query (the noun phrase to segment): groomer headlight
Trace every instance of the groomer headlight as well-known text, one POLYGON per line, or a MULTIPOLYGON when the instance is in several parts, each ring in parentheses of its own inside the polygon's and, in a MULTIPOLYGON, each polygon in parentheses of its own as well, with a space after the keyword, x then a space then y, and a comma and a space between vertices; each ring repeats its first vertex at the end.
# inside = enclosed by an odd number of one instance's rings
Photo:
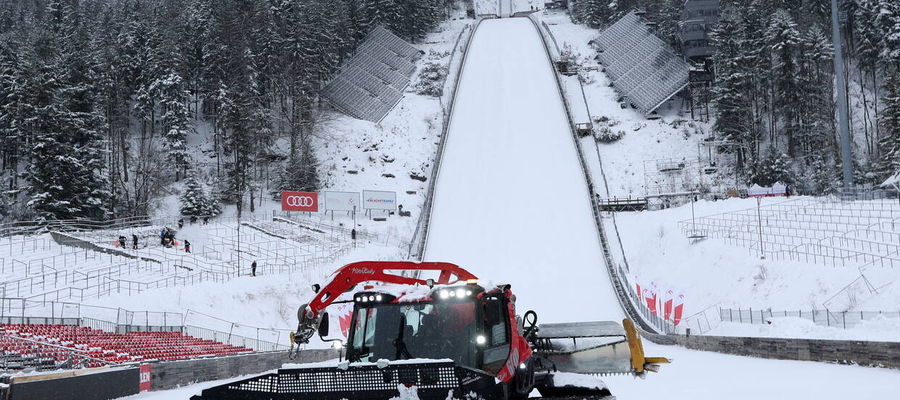
POLYGON ((354 302, 361 304, 384 303, 389 303, 393 301, 396 297, 392 295, 379 293, 374 293, 367 292, 363 293, 359 293, 354 296, 354 302))
POLYGON ((432 299, 445 300, 465 300, 474 298, 479 293, 484 292, 482 287, 475 285, 462 286, 445 288, 441 288, 434 291, 432 295, 432 299))

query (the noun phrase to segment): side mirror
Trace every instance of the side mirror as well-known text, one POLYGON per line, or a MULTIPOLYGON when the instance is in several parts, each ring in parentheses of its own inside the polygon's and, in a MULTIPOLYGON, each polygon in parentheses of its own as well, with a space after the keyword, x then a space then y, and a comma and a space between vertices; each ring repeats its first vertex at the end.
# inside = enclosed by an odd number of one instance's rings
POLYGON ((328 312, 322 313, 318 328, 318 332, 319 336, 323 339, 328 336, 329 332, 329 323, 328 312))
POLYGON ((426 284, 429 288, 433 288, 435 284, 435 283, 434 279, 428 279, 426 280, 426 284))
POLYGON ((321 289, 321 286, 318 284, 313 284, 311 288, 314 293, 318 294, 321 289))

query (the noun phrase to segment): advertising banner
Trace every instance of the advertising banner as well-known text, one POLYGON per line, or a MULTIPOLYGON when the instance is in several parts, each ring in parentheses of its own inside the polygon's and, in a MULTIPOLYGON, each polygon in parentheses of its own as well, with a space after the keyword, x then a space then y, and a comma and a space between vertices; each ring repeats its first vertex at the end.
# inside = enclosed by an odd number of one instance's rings
POLYGON ((325 211, 361 211, 362 209, 360 202, 360 194, 357 192, 324 192, 325 202, 325 211))
POLYGON ((139 391, 143 392, 151 389, 152 384, 151 377, 151 364, 140 364, 139 381, 139 391))
POLYGON ((384 191, 379 191, 363 190, 363 207, 367 210, 382 210, 395 211, 397 207, 397 197, 396 192, 384 191))
POLYGON ((282 211, 293 211, 316 212, 318 211, 318 194, 313 192, 282 191, 281 195, 282 205, 282 211))

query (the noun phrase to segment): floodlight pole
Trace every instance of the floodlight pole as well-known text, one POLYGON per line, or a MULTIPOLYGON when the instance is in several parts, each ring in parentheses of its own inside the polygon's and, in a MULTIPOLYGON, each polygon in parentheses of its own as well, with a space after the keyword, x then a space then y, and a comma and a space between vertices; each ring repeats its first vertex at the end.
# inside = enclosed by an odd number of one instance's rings
POLYGON ((760 246, 760 255, 761 259, 765 259, 764 247, 762 231, 761 210, 761 200, 758 196, 756 197, 757 203, 758 229, 758 233, 760 246))
POLYGON ((838 129, 841 142, 843 181, 843 187, 845 191, 849 190, 853 184, 852 156, 848 112, 846 82, 845 83, 843 53, 839 19, 838 4, 837 0, 831 0, 832 33, 832 37, 834 52, 834 65, 836 78, 837 94, 838 122, 838 129))

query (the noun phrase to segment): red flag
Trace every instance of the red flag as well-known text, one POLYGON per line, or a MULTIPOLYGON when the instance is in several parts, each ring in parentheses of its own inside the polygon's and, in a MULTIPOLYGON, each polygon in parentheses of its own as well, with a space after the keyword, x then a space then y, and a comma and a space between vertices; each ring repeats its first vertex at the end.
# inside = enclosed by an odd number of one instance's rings
POLYGON ((673 290, 668 290, 665 297, 664 304, 664 319, 669 320, 672 315, 673 303, 673 290))
POLYGON ((683 301, 684 299, 684 295, 680 295, 677 297, 677 301, 674 307, 673 325, 677 326, 679 324, 682 318, 684 305, 683 301))
POLYGON ((655 315, 657 314, 657 309, 656 305, 657 297, 655 292, 653 292, 649 289, 643 289, 643 296, 646 302, 650 312, 655 315))

